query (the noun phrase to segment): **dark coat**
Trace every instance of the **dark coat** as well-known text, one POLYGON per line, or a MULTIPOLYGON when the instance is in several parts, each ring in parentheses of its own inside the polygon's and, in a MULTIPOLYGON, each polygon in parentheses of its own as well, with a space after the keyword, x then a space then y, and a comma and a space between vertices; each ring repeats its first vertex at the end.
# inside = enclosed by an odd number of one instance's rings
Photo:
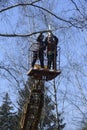
POLYGON ((52 37, 46 37, 45 42, 45 43, 47 47, 47 53, 51 52, 54 53, 52 52, 57 51, 58 38, 57 37, 53 35, 52 37))

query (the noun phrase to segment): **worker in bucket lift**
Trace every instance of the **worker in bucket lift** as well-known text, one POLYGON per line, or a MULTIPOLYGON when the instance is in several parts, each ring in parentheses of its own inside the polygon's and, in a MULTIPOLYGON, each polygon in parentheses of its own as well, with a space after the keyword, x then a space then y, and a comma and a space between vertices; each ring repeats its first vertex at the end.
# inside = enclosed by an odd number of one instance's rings
POLYGON ((44 51, 46 48, 45 44, 43 40, 44 39, 44 35, 41 33, 40 33, 37 39, 37 44, 36 42, 37 46, 37 49, 33 51, 33 57, 32 66, 33 68, 35 64, 37 59, 39 58, 40 62, 41 68, 44 68, 44 51))
POLYGON ((47 47, 47 57, 48 61, 47 66, 48 69, 51 69, 51 65, 52 65, 52 69, 56 70, 56 64, 57 50, 58 38, 54 35, 53 34, 51 31, 49 32, 48 33, 48 34, 45 40, 45 43, 47 47))

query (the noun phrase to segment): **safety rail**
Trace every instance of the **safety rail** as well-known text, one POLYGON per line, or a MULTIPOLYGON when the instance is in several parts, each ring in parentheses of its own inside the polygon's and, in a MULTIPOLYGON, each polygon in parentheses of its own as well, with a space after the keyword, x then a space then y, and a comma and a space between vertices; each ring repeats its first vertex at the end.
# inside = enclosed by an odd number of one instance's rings
MULTIPOLYGON (((32 43, 28 51, 28 69, 32 67, 33 56, 33 52, 38 48, 38 44, 37 46, 36 43, 32 43)), ((58 46, 57 49, 56 63, 56 70, 60 70, 60 46, 58 46)), ((47 60, 48 62, 47 55, 47 50, 45 50, 44 53, 44 66, 47 67, 47 60)), ((40 62, 39 57, 38 57, 35 64, 41 65, 40 64, 40 62)), ((52 66, 51 67, 52 69, 52 66)))

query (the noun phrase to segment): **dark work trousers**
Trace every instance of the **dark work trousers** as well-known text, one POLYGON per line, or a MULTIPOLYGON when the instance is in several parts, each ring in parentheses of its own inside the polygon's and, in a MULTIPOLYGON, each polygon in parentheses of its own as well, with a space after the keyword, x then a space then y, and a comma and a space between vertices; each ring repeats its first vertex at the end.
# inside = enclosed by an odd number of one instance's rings
POLYGON ((33 52, 33 56, 32 67, 34 67, 36 61, 39 57, 41 67, 44 68, 44 52, 42 51, 38 51, 40 52, 33 52))
POLYGON ((50 53, 50 55, 48 52, 47 56, 48 60, 47 66, 48 70, 49 68, 50 70, 52 65, 52 69, 56 70, 56 55, 54 53, 50 53))

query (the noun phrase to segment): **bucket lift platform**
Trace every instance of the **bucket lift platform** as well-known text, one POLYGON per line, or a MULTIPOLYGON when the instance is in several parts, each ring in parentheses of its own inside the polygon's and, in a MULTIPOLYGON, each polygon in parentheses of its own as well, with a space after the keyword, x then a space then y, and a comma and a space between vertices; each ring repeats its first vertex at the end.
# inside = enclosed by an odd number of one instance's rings
POLYGON ((47 81, 50 80, 51 80, 57 77, 61 72, 62 71, 58 70, 47 69, 47 67, 42 68, 38 65, 35 65, 33 69, 32 67, 28 72, 27 75, 30 76, 31 76, 36 79, 38 80, 42 80, 42 79, 47 81))

